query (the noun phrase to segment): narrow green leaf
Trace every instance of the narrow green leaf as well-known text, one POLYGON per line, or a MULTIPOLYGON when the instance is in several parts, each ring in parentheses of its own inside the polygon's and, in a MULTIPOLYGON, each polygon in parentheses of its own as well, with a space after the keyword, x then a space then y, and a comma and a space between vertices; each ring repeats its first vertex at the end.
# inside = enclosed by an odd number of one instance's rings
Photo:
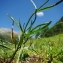
POLYGON ((30 31, 32 28, 32 20, 31 23, 29 27, 26 31, 30 31))
POLYGON ((27 36, 31 36, 29 35, 35 34, 43 30, 51 24, 51 21, 44 26, 38 29, 35 28, 42 26, 40 25, 39 25, 29 32, 27 32, 29 33, 25 35, 27 36))
POLYGON ((35 13, 33 13, 28 20, 25 26, 24 30, 26 30, 27 27, 31 19, 35 13))
POLYGON ((34 15, 35 14, 36 16, 37 8, 33 14, 32 12, 32 14, 29 18, 25 26, 24 30, 26 30, 27 27, 31 20, 31 19, 34 15))
MULTIPOLYGON (((45 24, 46 25, 42 27, 36 30, 35 31, 36 27, 34 30, 32 30, 33 35, 34 34, 43 30, 51 24, 51 20, 49 23, 45 24)), ((39 27, 38 25, 37 27, 39 27)))
POLYGON ((19 26, 21 31, 23 32, 23 29, 21 24, 19 20, 19 26))
POLYGON ((62 2, 63 2, 63 0, 60 0, 60 1, 50 6, 43 8, 37 10, 37 12, 44 11, 42 10, 47 10, 54 7, 55 6, 56 6, 62 2))
POLYGON ((20 37, 19 46, 21 46, 23 42, 24 37, 23 33, 20 37))
POLYGON ((8 15, 12 21, 14 21, 19 28, 19 24, 18 21, 14 19, 11 15, 8 14, 8 15))
POLYGON ((32 30, 35 30, 39 28, 40 27, 42 27, 48 24, 49 23, 43 23, 45 24, 40 24, 33 28, 32 30))
POLYGON ((1 47, 11 50, 10 48, 4 45, 0 45, 1 47))
POLYGON ((33 21, 31 21, 31 24, 29 28, 28 29, 29 32, 31 30, 33 25, 34 25, 35 22, 37 17, 36 12, 35 13, 35 17, 33 21))
POLYGON ((45 4, 49 2, 49 0, 46 0, 38 9, 42 8, 45 4))
POLYGON ((21 26, 20 22, 19 22, 12 17, 12 16, 8 14, 8 15, 12 21, 14 21, 20 30, 23 32, 22 26, 21 26))

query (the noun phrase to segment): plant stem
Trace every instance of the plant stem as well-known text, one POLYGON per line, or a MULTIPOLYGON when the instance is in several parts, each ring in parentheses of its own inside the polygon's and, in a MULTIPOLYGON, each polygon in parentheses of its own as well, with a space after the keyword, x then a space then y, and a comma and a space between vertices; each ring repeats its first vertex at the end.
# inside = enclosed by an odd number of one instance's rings
POLYGON ((20 56, 22 49, 20 48, 18 56, 16 63, 18 63, 20 58, 20 56))
POLYGON ((19 49, 19 43, 18 46, 14 53, 12 54, 10 58, 11 58, 9 62, 8 61, 5 63, 11 63, 13 60, 16 54, 19 49))

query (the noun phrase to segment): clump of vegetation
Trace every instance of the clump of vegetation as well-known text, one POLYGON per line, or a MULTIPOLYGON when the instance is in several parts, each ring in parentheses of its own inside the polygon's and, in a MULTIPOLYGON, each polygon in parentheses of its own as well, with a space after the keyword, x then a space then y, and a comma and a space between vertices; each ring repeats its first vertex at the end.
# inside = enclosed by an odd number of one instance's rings
MULTIPOLYGON (((42 7, 50 0, 48 0, 38 8, 36 9, 35 10, 29 18, 27 22, 24 26, 24 29, 23 27, 20 22, 21 21, 18 21, 12 17, 12 16, 8 14, 9 17, 13 22, 14 23, 17 25, 20 30, 20 32, 23 34, 19 37, 18 41, 17 45, 16 43, 17 41, 14 42, 14 40, 13 42, 15 43, 13 44, 8 42, 4 42, 6 41, 3 42, 8 44, 1 44, 2 47, 6 45, 9 46, 5 48, 7 49, 4 50, 4 49, 5 47, 2 49, 3 54, 4 54, 4 51, 5 51, 6 56, 4 55, 2 55, 5 59, 5 61, 4 59, 5 63, 12 63, 12 62, 19 63, 20 59, 20 57, 25 60, 26 60, 26 57, 28 57, 30 53, 34 54, 34 53, 38 55, 43 58, 43 61, 46 62, 51 63, 53 60, 55 56, 56 58, 59 54, 63 54, 61 52, 63 52, 61 48, 59 51, 56 51, 60 53, 56 54, 53 53, 57 53, 55 52, 58 46, 55 44, 54 43, 56 42, 53 43, 49 41, 48 42, 47 41, 45 45, 45 41, 40 41, 40 43, 36 41, 35 43, 35 40, 33 44, 32 42, 28 47, 28 44, 26 49, 26 45, 28 41, 28 39, 29 41, 31 37, 37 33, 44 30, 45 29, 51 24, 51 21, 47 23, 40 24, 34 27, 33 26, 37 18, 37 17, 36 13, 42 11, 47 10, 45 9, 49 9, 61 3, 63 0, 61 0, 58 2, 50 6, 43 8, 42 7), (14 49, 14 44, 16 47, 14 49), (34 18, 32 21, 33 16, 34 18), (52 47, 55 46, 56 48, 52 47), (9 48, 10 46, 10 50, 9 48), (10 52, 10 54, 8 53, 10 52), (40 44, 41 43, 43 44, 40 44), (25 52, 27 53, 24 53, 25 52), (8 55, 9 54, 9 57, 8 55), (6 58, 7 57, 7 60, 6 58), (15 61, 16 59, 16 62, 15 61)), ((13 36, 13 32, 12 35, 12 40, 14 39, 13 36)), ((61 59, 61 56, 60 57, 61 59)))
POLYGON ((45 34, 44 36, 47 37, 53 36, 58 34, 63 33, 63 17, 61 17, 61 19, 53 26, 49 29, 48 30, 45 34))
POLYGON ((36 34, 35 38, 36 36, 36 38, 41 37, 48 37, 60 34, 61 33, 63 33, 63 17, 61 17, 61 19, 51 27, 50 28, 48 27, 42 31, 36 34), (46 31, 46 32, 45 33, 45 31, 46 31))

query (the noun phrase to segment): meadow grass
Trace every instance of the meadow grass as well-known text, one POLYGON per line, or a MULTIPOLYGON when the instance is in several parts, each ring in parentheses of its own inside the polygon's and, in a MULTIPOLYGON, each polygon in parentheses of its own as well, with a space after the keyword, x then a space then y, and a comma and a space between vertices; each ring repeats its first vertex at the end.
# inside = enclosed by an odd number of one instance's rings
MULTIPOLYGON (((54 37, 56 38, 56 42, 53 37, 52 39, 51 37, 49 38, 44 38, 40 39, 42 38, 34 39, 30 39, 30 37, 36 34, 41 31, 42 31, 48 27, 51 23, 52 21, 46 23, 40 24, 34 27, 33 28, 35 21, 36 23, 37 15, 36 16, 37 12, 40 12, 51 8, 56 6, 62 2, 63 2, 63 0, 59 1, 54 4, 43 8, 43 6, 47 3, 48 3, 49 0, 46 0, 39 8, 35 9, 35 10, 31 15, 26 23, 25 24, 23 29, 23 27, 20 22, 21 21, 18 21, 15 19, 9 14, 8 15, 9 17, 13 22, 12 26, 14 26, 14 23, 17 25, 20 30, 20 33, 21 31, 22 35, 21 34, 18 40, 18 42, 17 41, 14 40, 13 29, 12 27, 12 39, 14 43, 15 44, 7 44, 9 43, 3 44, 3 42, 0 46, 4 48, 2 49, 1 47, 0 50, 4 51, 0 53, 1 54, 4 54, 2 55, 4 59, 5 58, 9 58, 10 56, 10 60, 5 62, 6 63, 12 63, 15 58, 17 57, 17 59, 16 63, 18 63, 20 59, 20 56, 21 58, 23 53, 25 57, 28 53, 28 55, 32 54, 39 55, 39 57, 42 57, 44 61, 44 63, 49 62, 47 63, 51 63, 55 57, 56 59, 60 58, 58 56, 60 55, 61 62, 62 61, 63 61, 61 58, 62 57, 61 54, 63 53, 62 46, 63 43, 62 42, 60 37, 62 36, 60 34, 59 37, 60 38, 56 37, 58 38, 54 37), (57 38, 60 39, 58 41, 57 38), (32 21, 33 16, 34 18, 32 21), (18 47, 13 47, 15 46, 18 45, 16 46, 18 47), (16 41, 18 43, 16 44, 16 41)), ((7 41, 3 41, 4 43, 7 41)), ((1 40, 0 42, 2 42, 1 40)), ((24 56, 23 58, 25 58, 24 56)))
MULTIPOLYGON (((44 62, 50 61, 51 59, 51 62, 56 63, 62 63, 63 61, 63 34, 58 34, 60 35, 51 36, 53 37, 41 38, 36 38, 38 39, 33 38, 31 39, 25 44, 25 49, 23 50, 23 54, 26 53, 30 56, 35 55, 40 57, 43 58, 44 62), (27 46, 29 48, 26 49, 27 46), (52 56, 52 57, 51 58, 51 56, 52 56)), ((11 56, 14 51, 14 45, 8 44, 6 44, 10 46, 8 47, 12 50, 10 50, 0 47, 0 57, 7 58, 11 57, 10 56, 10 54, 11 56)), ((16 56, 17 58, 18 53, 18 51, 16 56)), ((15 59, 16 59, 16 58, 15 57, 15 59)))
POLYGON ((29 49, 31 50, 31 52, 29 52, 29 55, 32 54, 34 55, 35 54, 35 55, 39 55, 39 57, 43 58, 45 62, 47 61, 50 60, 51 62, 56 63, 58 62, 59 63, 59 62, 63 62, 63 34, 55 35, 56 36, 48 37, 48 38, 37 38, 37 39, 33 39, 33 40, 31 40, 28 42, 28 45, 29 43, 32 42, 32 44, 29 49), (62 59, 60 60, 60 59, 62 59), (61 57, 61 58, 60 58, 61 57))

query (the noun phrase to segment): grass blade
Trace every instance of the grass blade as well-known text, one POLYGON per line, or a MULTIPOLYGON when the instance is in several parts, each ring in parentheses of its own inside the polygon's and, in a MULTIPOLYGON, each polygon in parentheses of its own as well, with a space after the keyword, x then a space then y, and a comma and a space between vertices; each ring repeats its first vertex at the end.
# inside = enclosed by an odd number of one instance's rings
POLYGON ((21 46, 23 42, 24 36, 23 33, 20 37, 19 45, 21 48, 21 46))
POLYGON ((12 17, 12 16, 8 14, 8 15, 11 19, 11 20, 15 22, 19 29, 23 32, 22 26, 21 26, 20 22, 19 22, 12 17))
POLYGON ((29 28, 28 29, 29 32, 31 30, 33 25, 34 25, 35 22, 37 17, 36 12, 35 13, 35 17, 33 23, 31 20, 31 24, 29 28))
POLYGON ((40 24, 33 28, 32 30, 35 30, 48 24, 49 23, 43 23, 45 24, 40 24))
POLYGON ((46 0, 38 9, 42 8, 46 3, 48 3, 49 0, 46 0))
POLYGON ((29 32, 27 33, 29 34, 24 35, 27 37, 33 34, 35 34, 43 30, 50 25, 52 21, 50 21, 50 22, 45 25, 45 26, 38 29, 35 28, 37 28, 41 26, 41 25, 36 26, 36 27, 29 32))
POLYGON ((56 6, 62 2, 63 0, 60 0, 60 1, 50 6, 40 9, 37 10, 37 12, 44 11, 42 10, 47 10, 55 6, 56 6))
POLYGON ((23 29, 21 24, 19 20, 19 26, 21 31, 23 32, 23 29))
POLYGON ((4 45, 0 45, 1 47, 11 50, 10 48, 4 45))
POLYGON ((32 14, 29 18, 25 26, 24 30, 26 30, 27 27, 30 21, 34 14, 36 14, 37 10, 37 8, 33 14, 32 12, 32 14))

